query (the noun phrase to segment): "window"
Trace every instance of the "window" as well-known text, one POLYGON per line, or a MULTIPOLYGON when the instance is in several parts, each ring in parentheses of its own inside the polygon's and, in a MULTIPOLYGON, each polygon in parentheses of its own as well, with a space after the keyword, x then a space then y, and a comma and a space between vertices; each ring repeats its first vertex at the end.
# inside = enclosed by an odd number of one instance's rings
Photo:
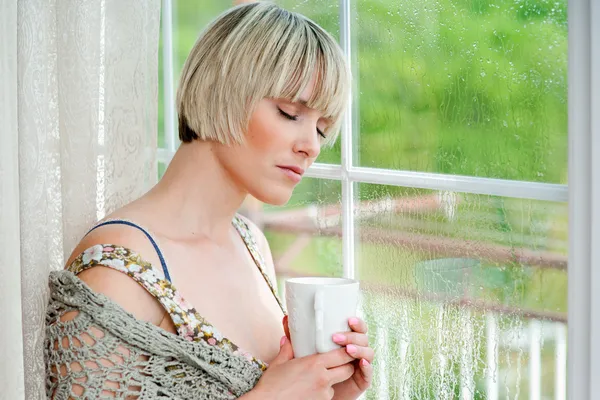
MULTIPOLYGON (((505 1, 471 0, 283 0, 276 3, 309 16, 338 38, 352 65, 355 82, 353 103, 336 147, 323 153, 299 186, 288 206, 275 208, 250 202, 247 211, 263 226, 273 252, 280 279, 298 275, 359 277, 363 290, 361 311, 371 327, 372 343, 377 347, 376 380, 366 399, 497 399, 502 398, 567 399, 567 266, 569 258, 568 157, 567 61, 591 65, 590 54, 578 53, 568 58, 567 0, 527 0, 505 1)), ((163 13, 159 149, 160 174, 176 148, 173 90, 182 64, 203 26, 231 4, 221 1, 164 0, 163 13)), ((590 272, 585 266, 571 272, 584 292, 590 272)), ((590 46, 589 20, 577 34, 584 46, 590 46)), ((589 154, 572 164, 577 171, 589 171, 589 154)), ((583 1, 571 18, 592 18, 583 1)), ((591 326, 584 316, 576 316, 579 326, 591 326)), ((591 140, 584 131, 579 149, 591 140)), ((576 350, 581 354, 587 348, 585 342, 576 350)), ((590 105, 587 110, 578 115, 589 118, 590 105)), ((577 355, 573 365, 582 366, 577 355)))

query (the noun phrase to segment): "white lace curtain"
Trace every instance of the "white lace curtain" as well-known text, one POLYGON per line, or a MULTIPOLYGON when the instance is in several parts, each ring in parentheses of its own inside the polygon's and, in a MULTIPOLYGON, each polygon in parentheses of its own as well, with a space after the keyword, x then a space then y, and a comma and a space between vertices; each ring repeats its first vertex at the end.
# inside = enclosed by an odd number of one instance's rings
POLYGON ((110 211, 141 194, 154 183, 156 175, 157 79, 160 0, 0 0, 0 319, 0 399, 44 399, 43 333, 44 315, 47 298, 47 276, 50 270, 59 269, 87 227, 110 211))

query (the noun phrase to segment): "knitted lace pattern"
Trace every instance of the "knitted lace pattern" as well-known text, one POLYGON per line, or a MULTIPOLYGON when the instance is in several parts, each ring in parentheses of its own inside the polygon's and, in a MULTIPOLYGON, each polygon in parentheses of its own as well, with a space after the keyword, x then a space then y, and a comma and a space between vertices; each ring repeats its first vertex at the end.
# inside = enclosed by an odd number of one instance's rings
POLYGON ((109 298, 94 291, 70 271, 64 270, 51 273, 49 278, 50 298, 46 316, 45 354, 47 398, 56 400, 79 399, 195 399, 234 399, 250 391, 257 383, 263 372, 242 355, 236 355, 226 349, 211 345, 203 341, 190 341, 162 329, 150 323, 137 319, 109 298), (72 319, 60 320, 68 312, 72 319))

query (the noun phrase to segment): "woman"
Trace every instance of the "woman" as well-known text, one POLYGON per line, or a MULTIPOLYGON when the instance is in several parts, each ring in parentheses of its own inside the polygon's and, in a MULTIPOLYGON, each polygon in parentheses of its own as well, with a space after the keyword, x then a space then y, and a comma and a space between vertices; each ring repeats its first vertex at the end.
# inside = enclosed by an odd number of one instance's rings
POLYGON ((368 345, 365 322, 355 318, 348 321, 352 331, 333 336, 342 349, 295 360, 287 333, 287 320, 273 284, 276 272, 265 236, 248 220, 235 213, 248 194, 268 204, 285 205, 305 170, 314 162, 322 146, 334 142, 349 93, 349 74, 340 50, 333 38, 309 19, 264 2, 237 6, 216 19, 198 39, 184 66, 177 96, 181 145, 160 182, 143 197, 123 207, 92 229, 77 246, 63 271, 50 274, 51 298, 47 319, 46 356, 48 397, 55 399, 80 398, 157 398, 330 399, 356 399, 368 388, 372 375, 373 350, 368 345))

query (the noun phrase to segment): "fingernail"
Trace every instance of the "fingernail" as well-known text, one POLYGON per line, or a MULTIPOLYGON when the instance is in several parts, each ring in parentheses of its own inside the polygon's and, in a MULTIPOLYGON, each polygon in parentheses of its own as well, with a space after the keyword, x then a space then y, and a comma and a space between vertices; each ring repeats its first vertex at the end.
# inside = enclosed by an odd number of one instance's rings
POLYGON ((350 318, 348 321, 350 325, 355 325, 359 323, 357 322, 359 322, 357 318, 350 318))
POLYGON ((283 336, 280 341, 280 347, 284 345, 286 343, 287 337, 285 336, 283 336))
POLYGON ((357 350, 357 347, 353 345, 347 345, 346 348, 347 352, 351 355, 356 354, 357 350))
POLYGON ((343 343, 345 339, 345 337, 343 335, 339 334, 334 334, 332 338, 332 340, 336 343, 343 343))
POLYGON ((360 363, 361 365, 361 366, 365 367, 370 365, 370 364, 366 359, 362 359, 360 363))

